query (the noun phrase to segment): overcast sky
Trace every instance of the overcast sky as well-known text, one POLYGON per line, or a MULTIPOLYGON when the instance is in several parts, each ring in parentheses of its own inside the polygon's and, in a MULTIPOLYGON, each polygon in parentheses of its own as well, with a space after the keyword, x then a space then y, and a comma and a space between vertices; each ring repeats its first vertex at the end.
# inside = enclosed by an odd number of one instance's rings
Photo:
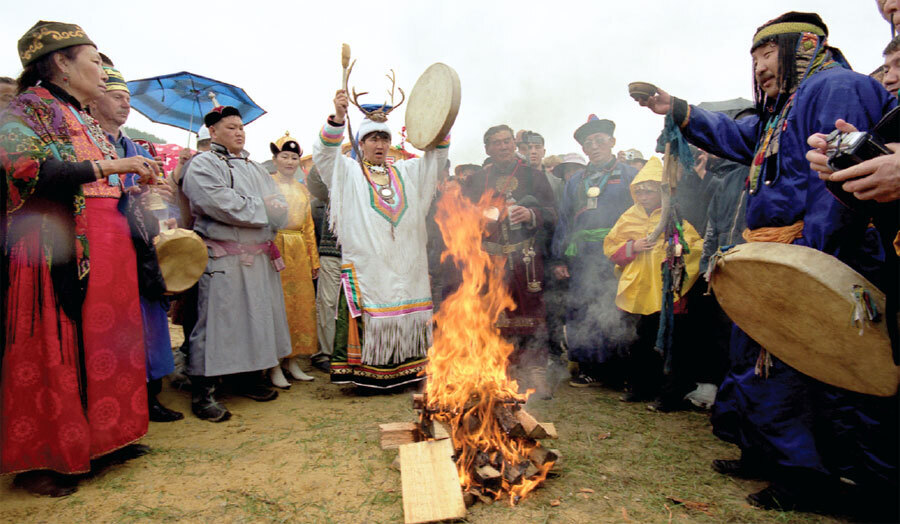
MULTIPOLYGON (((515 129, 531 129, 544 135, 548 155, 581 150, 571 134, 591 113, 616 121, 617 150, 635 147, 649 155, 662 124, 661 118, 638 106, 627 94, 628 81, 649 81, 692 103, 741 97, 752 99, 749 45, 756 27, 788 10, 818 11, 830 29, 830 44, 842 50, 855 70, 868 74, 882 63, 881 52, 891 35, 873 0, 763 0, 736 2, 729 0, 661 0, 514 2, 485 0, 360 2, 217 1, 85 2, 46 0, 38 3, 5 1, 0 27, 0 74, 17 77, 21 69, 16 50, 17 39, 39 19, 78 23, 130 80, 186 70, 241 86, 269 113, 247 126, 247 148, 258 162, 270 158, 268 144, 289 130, 308 154, 325 117, 333 111, 332 98, 341 81, 340 46, 346 41, 358 61, 350 82, 356 89, 380 94, 363 100, 381 103, 388 84, 383 74, 394 68, 399 86, 409 92, 419 75, 433 62, 444 62, 457 70, 462 86, 461 109, 452 133, 451 158, 454 164, 483 161, 482 133, 491 125, 506 123, 515 129)), ((188 132, 150 122, 134 110, 127 124, 184 146, 188 132)), ((389 120, 396 134, 403 124, 405 104, 389 120)))

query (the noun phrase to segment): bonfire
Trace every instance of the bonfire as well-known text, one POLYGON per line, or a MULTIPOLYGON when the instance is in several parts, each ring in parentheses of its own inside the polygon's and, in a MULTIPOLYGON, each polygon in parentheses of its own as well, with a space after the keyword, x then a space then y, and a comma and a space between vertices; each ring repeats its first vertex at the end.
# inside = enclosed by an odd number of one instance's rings
POLYGON ((506 498, 510 504, 516 504, 543 482, 559 456, 558 452, 543 448, 538 439, 556 437, 553 424, 539 423, 523 409, 532 390, 520 394, 518 384, 507 374, 508 358, 514 347, 502 338, 495 324, 501 312, 516 307, 504 284, 504 257, 493 257, 481 249, 482 235, 489 216, 497 214, 491 207, 502 207, 487 195, 476 205, 461 195, 458 185, 451 183, 438 204, 436 219, 446 245, 441 261, 452 261, 462 276, 459 288, 442 302, 440 310, 435 316, 434 343, 428 354, 427 383, 424 395, 413 402, 421 408, 419 425, 427 437, 435 438, 436 428, 444 427, 452 440, 455 461, 461 486, 469 502, 476 498, 487 502, 506 498))

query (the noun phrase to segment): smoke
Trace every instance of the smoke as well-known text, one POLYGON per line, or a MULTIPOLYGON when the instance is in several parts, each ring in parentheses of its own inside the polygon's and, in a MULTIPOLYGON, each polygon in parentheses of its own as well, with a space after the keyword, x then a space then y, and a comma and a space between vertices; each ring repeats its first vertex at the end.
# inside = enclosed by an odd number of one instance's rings
MULTIPOLYGON (((637 338, 636 325, 631 316, 619 309, 615 304, 615 299, 618 282, 612 270, 612 264, 601 252, 585 253, 568 268, 573 277, 564 283, 551 284, 544 296, 551 333, 562 338, 566 351, 562 360, 551 357, 547 372, 548 382, 554 390, 568 380, 571 374, 565 363, 566 358, 571 362, 584 362, 588 364, 582 372, 587 371, 591 364, 601 363, 612 369, 620 369, 617 365, 627 354, 629 348, 637 338), (553 320, 558 319, 565 328, 554 331, 553 320)), ((621 382, 622 377, 606 376, 616 382, 621 382)))

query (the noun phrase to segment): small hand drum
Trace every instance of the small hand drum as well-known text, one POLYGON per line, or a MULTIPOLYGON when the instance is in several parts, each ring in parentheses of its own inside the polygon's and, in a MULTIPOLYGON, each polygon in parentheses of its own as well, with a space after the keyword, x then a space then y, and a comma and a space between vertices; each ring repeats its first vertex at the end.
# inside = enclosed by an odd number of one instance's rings
POLYGON ((192 231, 180 228, 160 232, 154 239, 159 265, 168 293, 173 294, 185 291, 196 284, 206 268, 208 260, 207 247, 199 235, 192 231))
POLYGON ((418 79, 409 96, 405 116, 405 122, 408 142, 418 149, 427 150, 435 148, 448 134, 457 116, 461 98, 461 90, 459 78, 454 69, 442 63, 434 63, 418 79))

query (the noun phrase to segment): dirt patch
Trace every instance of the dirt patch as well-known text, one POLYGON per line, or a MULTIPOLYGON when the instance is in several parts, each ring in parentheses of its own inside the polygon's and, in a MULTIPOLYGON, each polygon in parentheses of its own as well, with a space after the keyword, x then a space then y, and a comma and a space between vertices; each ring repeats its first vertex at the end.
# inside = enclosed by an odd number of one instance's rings
MULTIPOLYGON (((273 402, 259 403, 231 396, 223 399, 233 414, 232 420, 216 425, 191 416, 189 395, 166 387, 161 397, 164 404, 187 414, 184 421, 166 424, 152 423, 143 442, 153 449, 149 455, 109 469, 81 482, 78 493, 63 499, 37 498, 11 486, 12 477, 0 477, 0 522, 337 522, 403 522, 400 474, 389 467, 397 452, 379 449, 378 423, 414 420, 409 393, 360 397, 329 383, 326 374, 308 370, 317 380, 312 383, 296 383, 273 402)), ((575 389, 562 384, 551 401, 532 401, 528 408, 538 419, 555 422, 561 438, 556 443, 565 458, 559 474, 514 509, 502 502, 471 507, 467 521, 491 523, 588 522, 842 522, 818 515, 755 510, 746 504, 743 497, 763 484, 730 479, 713 473, 708 466, 712 458, 735 457, 737 450, 712 437, 707 416, 700 413, 657 414, 647 411, 643 404, 622 404, 617 393, 599 388, 575 389), (673 504, 666 496, 711 504, 710 515, 673 504)))

